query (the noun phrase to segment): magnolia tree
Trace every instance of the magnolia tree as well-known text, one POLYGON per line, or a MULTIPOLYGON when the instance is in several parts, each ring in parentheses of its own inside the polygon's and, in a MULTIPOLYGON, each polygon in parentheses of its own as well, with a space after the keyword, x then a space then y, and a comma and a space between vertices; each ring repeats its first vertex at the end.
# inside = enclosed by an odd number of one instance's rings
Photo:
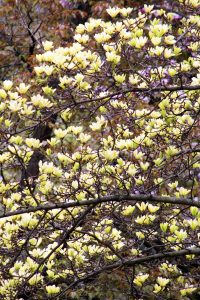
POLYGON ((32 80, 18 84, 9 80, 3 81, 0 91, 1 130, 0 161, 0 276, 1 280, 0 293, 2 299, 79 299, 83 296, 98 299, 197 299, 199 290, 199 258, 200 252, 199 235, 200 219, 199 158, 200 148, 199 141, 200 86, 199 27, 199 0, 179 0, 176 4, 176 11, 146 5, 141 9, 110 7, 107 12, 111 20, 91 19, 77 27, 73 42, 67 47, 54 48, 53 41, 43 41, 44 51, 37 56, 38 64, 35 68, 35 76, 32 80))

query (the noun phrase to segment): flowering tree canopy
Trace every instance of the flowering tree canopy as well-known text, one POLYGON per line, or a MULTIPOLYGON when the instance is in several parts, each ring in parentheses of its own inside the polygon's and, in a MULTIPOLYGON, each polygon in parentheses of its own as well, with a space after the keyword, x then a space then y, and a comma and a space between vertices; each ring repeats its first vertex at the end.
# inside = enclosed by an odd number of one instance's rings
POLYGON ((200 191, 199 187, 200 151, 199 121, 200 109, 200 57, 198 53, 200 42, 199 0, 178 0, 176 4, 176 11, 147 5, 140 9, 112 7, 107 9, 108 20, 91 18, 85 23, 77 26, 73 41, 66 47, 55 47, 52 41, 43 41, 44 50, 36 56, 38 63, 34 68, 35 76, 25 82, 4 80, 0 89, 0 197, 0 275, 1 281, 0 294, 2 299, 79 299, 85 293, 104 299, 124 299, 123 295, 132 299, 186 299, 199 293, 199 263, 200 191))

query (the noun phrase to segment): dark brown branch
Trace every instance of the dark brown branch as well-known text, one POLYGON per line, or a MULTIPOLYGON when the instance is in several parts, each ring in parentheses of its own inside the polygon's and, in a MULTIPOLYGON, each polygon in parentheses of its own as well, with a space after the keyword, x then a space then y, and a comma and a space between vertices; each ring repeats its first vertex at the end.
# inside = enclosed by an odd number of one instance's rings
MULTIPOLYGON (((21 177, 20 185, 20 189, 23 189, 26 185, 28 181, 29 178, 36 179, 39 173, 39 166, 38 166, 40 159, 41 161, 44 157, 44 156, 41 151, 37 150, 32 154, 32 155, 27 167, 23 169, 21 177)), ((41 122, 36 126, 34 127, 33 138, 39 139, 41 142, 51 138, 52 130, 52 128, 50 127, 48 122, 41 122)), ((50 122, 54 124, 56 122, 57 114, 52 114, 48 120, 50 122)))
POLYGON ((190 198, 180 198, 163 196, 143 195, 128 194, 125 194, 121 195, 114 195, 88 200, 67 202, 46 204, 44 205, 39 205, 35 207, 31 207, 14 211, 11 211, 0 215, 0 219, 3 218, 22 214, 40 211, 48 211, 58 209, 64 209, 72 207, 79 207, 84 206, 102 204, 100 203, 114 202, 112 201, 119 202, 124 201, 133 202, 137 201, 139 202, 162 203, 166 203, 175 205, 179 205, 194 206, 200 208, 200 199, 197 201, 190 198))
POLYGON ((84 277, 77 280, 70 285, 63 291, 59 294, 57 294, 57 298, 58 297, 62 295, 68 290, 74 287, 80 283, 85 281, 100 274, 101 273, 122 267, 129 267, 141 264, 159 259, 168 259, 192 254, 196 255, 200 255, 200 248, 193 248, 176 251, 175 251, 159 253, 152 255, 144 257, 137 258, 132 260, 126 260, 122 261, 103 267, 99 270, 93 272, 84 277))
POLYGON ((125 90, 121 90, 117 92, 100 97, 84 101, 80 102, 77 102, 77 104, 80 104, 93 102, 103 100, 109 98, 111 98, 120 94, 125 94, 133 92, 149 92, 147 93, 154 92, 158 92, 167 91, 171 92, 176 91, 183 91, 183 90, 187 91, 196 90, 200 90, 200 85, 192 86, 186 86, 183 85, 179 86, 161 86, 145 88, 134 87, 130 89, 125 90))

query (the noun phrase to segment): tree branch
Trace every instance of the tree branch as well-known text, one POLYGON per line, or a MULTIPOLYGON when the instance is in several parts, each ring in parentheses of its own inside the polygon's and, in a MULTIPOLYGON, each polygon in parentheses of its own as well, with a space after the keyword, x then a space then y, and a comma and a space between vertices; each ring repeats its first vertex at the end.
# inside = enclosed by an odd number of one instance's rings
POLYGON ((76 103, 79 104, 88 103, 103 100, 109 98, 111 98, 120 94, 125 94, 133 92, 158 92, 167 91, 171 92, 176 91, 183 91, 183 90, 187 91, 200 90, 200 85, 190 86, 186 86, 182 85, 180 86, 161 86, 145 88, 134 87, 130 89, 125 90, 121 90, 117 92, 100 97, 84 101, 78 102, 76 103))
POLYGON ((127 194, 123 194, 121 195, 113 195, 102 197, 95 199, 84 200, 79 202, 77 201, 66 202, 46 204, 43 205, 39 205, 35 207, 31 207, 8 212, 0 215, 0 219, 7 217, 23 214, 28 213, 40 211, 48 211, 58 209, 63 209, 75 207, 80 207, 84 206, 102 204, 100 203, 114 202, 112 201, 119 202, 124 201, 133 202, 137 201, 138 202, 163 203, 167 204, 193 206, 200 208, 200 199, 196 200, 194 200, 190 198, 180 198, 163 196, 143 195, 127 194))
POLYGON ((192 254, 196 255, 200 255, 200 248, 195 247, 195 248, 186 249, 177 251, 159 253, 152 255, 144 257, 137 258, 132 260, 126 260, 111 264, 89 274, 83 278, 81 278, 75 281, 59 294, 57 294, 57 298, 58 297, 62 295, 68 290, 74 287, 78 284, 85 281, 92 277, 94 277, 104 272, 119 268, 124 266, 129 267, 145 263, 151 261, 159 259, 168 259, 192 254))

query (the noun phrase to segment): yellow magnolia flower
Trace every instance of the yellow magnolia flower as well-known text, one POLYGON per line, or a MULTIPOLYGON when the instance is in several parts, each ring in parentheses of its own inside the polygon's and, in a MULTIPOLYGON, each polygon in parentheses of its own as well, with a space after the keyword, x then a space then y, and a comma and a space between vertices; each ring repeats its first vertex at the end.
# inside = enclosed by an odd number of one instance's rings
POLYGON ((170 281, 171 280, 166 278, 160 277, 158 277, 157 280, 158 284, 162 287, 165 287, 170 281))
POLYGON ((176 182, 170 183, 169 182, 168 186, 173 189, 177 188, 178 184, 178 181, 174 181, 176 182))
POLYGON ((164 53, 164 57, 167 59, 174 56, 174 52, 171 50, 173 49, 165 48, 164 53))
POLYGON ((48 164, 48 162, 44 162, 44 164, 41 160, 39 163, 40 172, 41 174, 43 173, 48 174, 52 174, 54 170, 55 166, 54 166, 53 162, 49 162, 48 164))
POLYGON ((31 97, 31 100, 34 106, 41 108, 49 108, 53 105, 49 100, 38 94, 39 95, 35 95, 31 97))
POLYGON ((78 138, 79 141, 80 139, 80 142, 84 144, 88 142, 91 138, 92 137, 88 134, 82 133, 81 132, 78 138))
POLYGON ((168 228, 168 225, 170 224, 166 223, 160 223, 160 227, 163 232, 166 232, 168 228))
POLYGON ((20 110, 21 108, 22 107, 20 102, 16 100, 10 100, 9 105, 9 109, 14 112, 16 112, 20 110))
POLYGON ((198 220, 194 219, 195 220, 188 220, 188 222, 187 222, 191 229, 194 230, 198 227, 199 227, 200 224, 199 224, 198 220))
POLYGON ((177 154, 178 152, 178 148, 177 150, 175 146, 170 146, 165 150, 166 156, 168 159, 177 154))
POLYGON ((39 274, 36 274, 34 275, 30 278, 28 282, 30 285, 34 285, 41 281, 42 281, 43 277, 43 276, 39 274))
POLYGON ((42 42, 43 47, 45 51, 51 50, 53 47, 53 42, 51 41, 46 41, 42 42))
POLYGON ((84 26, 83 24, 83 28, 82 26, 79 27, 78 25, 79 29, 78 27, 78 33, 82 34, 82 32, 83 34, 85 30, 88 32, 92 32, 93 31, 95 27, 95 23, 91 22, 86 22, 84 26))
POLYGON ((145 182, 145 177, 139 176, 137 177, 139 178, 135 178, 135 180, 136 184, 141 185, 145 182))
POLYGON ((108 150, 102 151, 102 154, 103 156, 106 160, 111 161, 117 158, 118 156, 118 151, 109 149, 108 150))
MULTIPOLYGON (((151 21, 152 25, 150 26, 150 30, 151 34, 154 34, 156 36, 162 37, 164 34, 168 32, 170 27, 169 26, 168 24, 153 24, 151 21)), ((156 23, 160 21, 157 19, 153 19, 157 22, 156 23)))
POLYGON ((89 35, 85 34, 80 35, 82 34, 76 34, 74 37, 74 39, 78 41, 78 42, 83 44, 87 43, 89 39, 89 35))
POLYGON ((79 24, 76 28, 76 32, 79 34, 83 34, 85 31, 85 26, 83 24, 79 24))
POLYGON ((180 292, 181 296, 186 296, 192 294, 196 289, 197 291, 197 288, 189 287, 187 288, 181 289, 180 292))
POLYGON ((191 85, 199 85, 200 83, 200 74, 197 74, 197 76, 192 78, 192 82, 191 85))
POLYGON ((133 281, 137 286, 141 287, 146 280, 148 279, 149 275, 150 274, 146 274, 140 273, 142 274, 137 275, 135 279, 133 281))
POLYGON ((30 87, 30 85, 25 85, 24 83, 20 83, 19 87, 16 88, 19 93, 21 94, 25 94, 28 90, 30 87))
POLYGON ((179 227, 177 225, 173 224, 170 226, 170 232, 173 233, 178 230, 179 227))
POLYGON ((159 206, 155 206, 151 204, 148 204, 148 209, 150 213, 154 213, 159 210, 159 206))
POLYGON ((141 253, 140 252, 140 251, 134 248, 132 250, 131 248, 131 253, 135 256, 141 253))
POLYGON ((155 283, 153 292, 156 293, 160 293, 158 292, 162 291, 162 287, 160 285, 156 284, 155 283))
POLYGON ((123 210, 122 213, 124 216, 130 216, 134 211, 135 210, 135 206, 130 205, 126 207, 127 208, 123 210))
POLYGON ((154 46, 158 46, 161 42, 161 37, 156 36, 152 36, 154 37, 151 37, 151 41, 154 46))
POLYGON ((173 46, 175 47, 173 47, 174 51, 174 55, 177 56, 181 54, 182 52, 181 48, 173 46))
POLYGON ((78 181, 76 180, 72 181, 72 184, 71 184, 74 189, 77 189, 79 185, 78 181))
POLYGON ((78 73, 78 75, 77 73, 75 77, 74 77, 77 83, 79 83, 83 81, 84 77, 84 75, 80 73, 78 73))
POLYGON ((60 128, 59 129, 55 129, 54 132, 55 136, 59 139, 63 139, 66 135, 68 132, 66 129, 64 130, 60 128))
POLYGON ((148 39, 147 37, 139 36, 141 37, 137 37, 133 38, 130 42, 129 40, 129 44, 133 47, 137 47, 136 48, 140 49, 145 45, 148 40, 148 39))
POLYGON ((148 205, 148 203, 142 202, 139 204, 138 202, 136 205, 139 209, 139 210, 143 212, 144 211, 147 209, 148 205))
POLYGON ((7 91, 11 89, 13 85, 13 82, 9 80, 7 80, 3 81, 2 85, 3 83, 3 88, 7 91))
POLYGON ((50 286, 46 286, 46 289, 47 293, 51 295, 52 294, 56 294, 60 292, 60 287, 58 287, 54 285, 48 285, 50 286))
POLYGON ((125 28, 121 30, 120 33, 119 32, 121 38, 127 40, 131 38, 132 37, 132 33, 130 31, 126 31, 128 30, 126 29, 125 28))
POLYGON ((108 41, 111 37, 111 35, 110 35, 105 32, 100 32, 102 33, 98 33, 94 35, 95 40, 99 43, 103 43, 108 41))
POLYGON ((142 163, 144 162, 140 162, 140 168, 144 171, 146 171, 148 168, 150 164, 148 162, 142 163))
POLYGON ((46 65, 44 65, 43 68, 43 72, 47 74, 46 75, 50 76, 53 72, 54 70, 54 66, 50 65, 52 66, 46 65))
POLYGON ((169 75, 173 77, 174 76, 179 72, 174 68, 169 68, 168 71, 169 75))
POLYGON ((137 75, 130 75, 129 78, 129 82, 134 85, 138 84, 140 81, 140 77, 137 75))
POLYGON ((4 89, 0 89, 0 96, 3 100, 4 99, 7 97, 7 94, 4 89))
POLYGON ((42 89, 46 95, 53 95, 56 90, 57 89, 52 89, 51 87, 47 86, 43 87, 42 88, 42 89))
POLYGON ((155 5, 149 5, 145 4, 144 6, 144 10, 146 14, 148 14, 153 10, 154 6, 155 5))
MULTIPOLYGON (((65 85, 70 85, 72 83, 73 79, 69 77, 65 76, 59 78, 60 83, 59 86, 63 88, 64 88, 65 85)), ((78 75, 77 73, 76 77, 78 75)))
POLYGON ((129 176, 133 176, 137 173, 137 169, 135 165, 134 164, 130 164, 127 170, 127 174, 131 175, 129 176))
POLYGON ((158 158, 154 160, 153 160, 156 166, 160 166, 162 164, 163 160, 163 159, 159 157, 160 158, 158 158))
POLYGON ((135 222, 141 225, 145 224, 149 224, 149 220, 148 216, 144 215, 140 216, 138 216, 135 220, 135 222))
POLYGON ((180 196, 184 196, 188 195, 191 191, 182 187, 178 188, 178 191, 180 196))
POLYGON ((112 63, 116 64, 120 61, 121 57, 121 56, 116 54, 112 52, 106 52, 106 58, 108 62, 112 62, 112 63))
POLYGON ((31 148, 39 148, 41 144, 40 145, 40 140, 39 139, 31 138, 26 138, 25 143, 26 141, 27 146, 31 148))
POLYGON ((40 76, 44 71, 44 67, 42 66, 36 66, 35 68, 34 66, 34 71, 35 71, 37 76, 40 76))
POLYGON ((132 12, 133 8, 129 7, 127 8, 121 8, 120 10, 120 14, 124 17, 126 17, 132 12))
POLYGON ((175 37, 172 35, 167 35, 169 36, 165 36, 164 41, 166 44, 171 45, 175 44, 176 42, 175 37))
POLYGON ((157 46, 154 48, 150 48, 149 53, 151 56, 154 55, 161 56, 162 52, 163 54, 164 49, 165 48, 161 46, 157 46))
POLYGON ((119 75, 121 74, 116 74, 115 73, 114 78, 116 81, 116 82, 121 84, 125 81, 126 75, 124 74, 119 75))
POLYGON ((83 81, 79 83, 78 86, 79 88, 83 90, 87 90, 91 88, 91 86, 88 82, 84 81, 83 81))
POLYGON ((10 153, 6 152, 0 155, 0 163, 2 163, 6 161, 8 161, 8 160, 10 157, 10 153))
POLYGON ((76 194, 76 199, 79 201, 81 201, 85 199, 86 193, 87 192, 78 192, 80 193, 76 194))
POLYGON ((109 35, 112 36, 110 35, 114 34, 115 30, 115 25, 111 23, 110 22, 109 26, 104 26, 104 32, 109 35))
POLYGON ((133 151, 134 157, 138 160, 142 159, 144 155, 145 154, 141 151, 138 151, 137 149, 133 151))
POLYGON ((180 231, 176 230, 175 229, 175 233, 174 231, 175 235, 179 238, 178 239, 182 241, 182 240, 186 239, 188 235, 187 236, 187 232, 182 229, 180 231))
POLYGON ((32 217, 32 215, 31 215, 27 213, 28 214, 23 214, 21 218, 21 221, 20 222, 21 226, 27 228, 25 227, 32 228, 38 223, 36 222, 38 222, 36 218, 32 217))
POLYGON ((199 212, 199 209, 196 207, 192 206, 191 208, 190 206, 190 211, 192 215, 193 216, 197 216, 199 212))
MULTIPOLYGON (((67 59, 67 57, 65 55, 61 54, 55 54, 53 57, 52 62, 59 67, 63 67, 67 59)), ((49 67, 54 67, 52 66, 51 66, 49 67)))
POLYGON ((93 131, 97 131, 101 129, 104 124, 106 124, 106 121, 104 117, 103 116, 99 117, 97 115, 96 120, 96 122, 95 122, 90 125, 90 127, 93 131))
POLYGON ((8 91, 8 96, 9 94, 10 99, 15 100, 17 100, 19 98, 19 94, 16 92, 14 92, 8 91))
POLYGON ((120 8, 116 7, 108 7, 110 8, 106 9, 107 13, 113 18, 115 18, 120 12, 121 11, 120 8))

